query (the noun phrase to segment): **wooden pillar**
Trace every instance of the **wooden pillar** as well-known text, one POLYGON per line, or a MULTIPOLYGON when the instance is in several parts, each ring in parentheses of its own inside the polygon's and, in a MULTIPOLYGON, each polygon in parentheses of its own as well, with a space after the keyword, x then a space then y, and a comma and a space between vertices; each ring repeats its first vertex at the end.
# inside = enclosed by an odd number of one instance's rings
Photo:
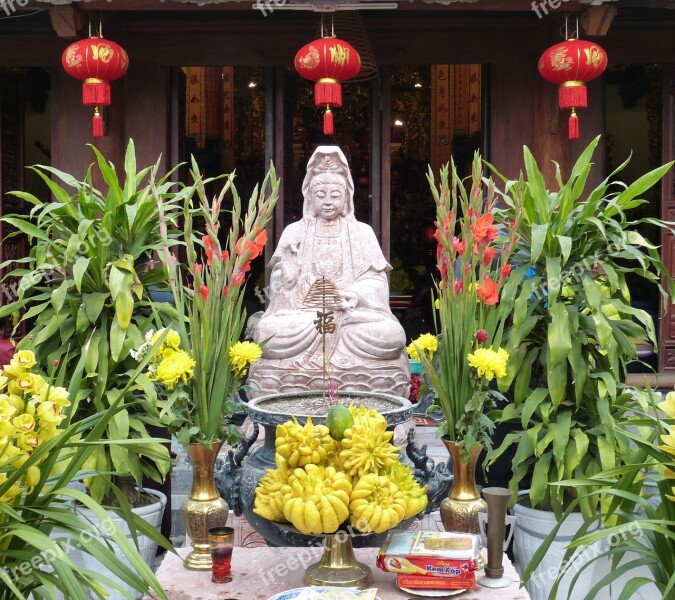
MULTIPOLYGON (((140 60, 130 61, 130 67, 123 80, 124 86, 123 104, 124 106, 123 125, 119 142, 123 153, 126 149, 129 137, 133 138, 136 151, 136 161, 139 169, 155 164, 161 155, 162 161, 159 173, 162 174, 175 165, 168 163, 171 152, 171 134, 169 126, 170 104, 171 93, 170 88, 170 73, 169 68, 140 60)), ((113 97, 113 104, 122 99, 113 97)))
POLYGON ((380 244, 385 257, 388 261, 390 257, 390 218, 391 212, 390 207, 391 181, 391 69, 388 65, 381 68, 382 83, 381 90, 381 97, 382 109, 381 116, 382 130, 380 150, 381 154, 381 169, 380 173, 381 189, 380 230, 380 244))

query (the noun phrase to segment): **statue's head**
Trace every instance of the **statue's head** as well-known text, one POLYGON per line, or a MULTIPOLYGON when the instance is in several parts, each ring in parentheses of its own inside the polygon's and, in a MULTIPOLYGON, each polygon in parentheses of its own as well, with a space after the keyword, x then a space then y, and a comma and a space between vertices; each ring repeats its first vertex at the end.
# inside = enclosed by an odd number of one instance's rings
POLYGON ((302 188, 304 202, 303 211, 304 217, 313 217, 317 216, 314 199, 315 193, 318 189, 328 186, 340 186, 344 191, 345 202, 340 214, 346 217, 353 217, 354 212, 353 201, 354 185, 346 158, 341 149, 336 146, 319 146, 312 155, 307 166, 307 171, 302 188))

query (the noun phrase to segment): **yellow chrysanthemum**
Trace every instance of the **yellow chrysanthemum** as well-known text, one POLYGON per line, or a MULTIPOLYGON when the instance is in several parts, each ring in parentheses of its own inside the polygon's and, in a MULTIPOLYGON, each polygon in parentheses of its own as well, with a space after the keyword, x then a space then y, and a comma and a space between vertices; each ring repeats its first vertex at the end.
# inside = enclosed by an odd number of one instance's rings
POLYGON ((195 361, 188 353, 183 350, 176 350, 171 352, 164 354, 162 360, 158 363, 154 372, 149 378, 152 381, 158 381, 170 391, 180 382, 187 384, 194 374, 195 361))
MULTIPOLYGON (((180 348, 180 335, 174 329, 169 329, 167 334, 163 342, 163 347, 172 349, 176 350, 180 348)), ((151 344, 155 344, 158 340, 165 330, 161 329, 154 334, 151 340, 151 344)))
POLYGON ((12 365, 19 365, 26 369, 30 369, 36 364, 36 360, 34 355, 32 351, 28 350, 22 350, 16 352, 13 356, 10 363, 12 365))
POLYGON ((248 341, 237 342, 230 347, 229 352, 230 364, 232 365, 235 375, 241 377, 245 375, 249 365, 253 363, 262 356, 262 351, 259 345, 248 341))
POLYGON ((407 352, 411 359, 416 360, 420 360, 419 351, 430 360, 432 359, 439 346, 438 338, 432 334, 426 333, 420 336, 406 348, 407 352))
POLYGON ((507 351, 501 348, 496 352, 491 348, 479 348, 473 353, 467 355, 469 365, 477 370, 478 377, 483 377, 489 381, 496 377, 504 377, 506 374, 506 367, 509 356, 507 351))

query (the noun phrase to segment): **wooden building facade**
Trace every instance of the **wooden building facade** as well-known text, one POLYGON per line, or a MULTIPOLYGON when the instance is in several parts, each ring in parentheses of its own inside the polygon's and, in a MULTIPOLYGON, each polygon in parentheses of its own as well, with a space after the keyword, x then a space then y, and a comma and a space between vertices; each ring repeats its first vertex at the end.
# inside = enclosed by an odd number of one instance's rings
MULTIPOLYGON (((213 0, 202 3, 145 0, 33 1, 22 7, 0 1, 0 196, 3 213, 9 209, 4 193, 23 185, 23 165, 49 160, 52 166, 81 177, 92 160, 86 144, 94 142, 112 161, 121 161, 128 138, 135 140, 139 165, 153 164, 161 153, 166 166, 185 160, 187 89, 186 68, 256 68, 264 79, 263 144, 260 152, 264 161, 273 160, 280 173, 292 175, 291 157, 294 140, 292 63, 296 50, 318 35, 319 13, 308 10, 289 10, 296 0, 262 3, 267 10, 256 9, 254 2, 213 0), (124 46, 130 57, 129 71, 112 86, 113 102, 106 112, 107 136, 91 138, 91 109, 82 106, 80 84, 61 69, 62 50, 77 37, 87 37, 89 20, 103 24, 104 36, 124 46), (48 72, 49 144, 23 136, 22 110, 32 95, 26 72, 48 72), (41 147, 43 157, 33 161, 31 151, 41 147)), ((603 150, 596 158, 595 183, 604 178, 612 144, 607 141, 609 76, 589 83, 589 107, 580 112, 581 136, 577 141, 567 139, 567 112, 557 109, 557 87, 540 78, 536 64, 543 50, 560 40, 563 25, 581 23, 582 37, 597 40, 606 50, 617 81, 634 66, 650 73, 658 92, 658 108, 652 108, 647 142, 661 163, 675 158, 675 0, 544 0, 446 0, 436 3, 400 1, 396 9, 357 11, 370 43, 377 74, 367 85, 369 97, 367 153, 363 176, 369 201, 367 219, 378 235, 386 255, 390 252, 395 194, 392 189, 392 148, 397 144, 392 109, 392 78, 400 65, 422 65, 432 70, 439 65, 480 65, 481 151, 505 176, 516 177, 522 167, 522 146, 526 144, 548 169, 547 176, 553 182, 552 160, 560 163, 563 173, 593 137, 603 133, 603 150)), ((659 370, 675 370, 675 310, 660 317, 659 370)), ((665 178, 654 207, 661 216, 675 222, 675 180, 672 172, 665 178)), ((285 185, 274 224, 276 240, 285 224, 284 211, 291 201, 289 187, 285 185)), ((670 235, 661 239, 665 261, 675 273, 675 243, 670 235)), ((633 87, 641 82, 636 76, 619 89, 623 103, 633 87)), ((336 3, 313 0, 309 3, 330 11, 336 3)), ((448 145, 448 140, 432 133, 430 144, 448 145)), ((336 114, 336 130, 343 127, 339 110, 336 114)), ((381 0, 364 0, 371 8, 381 0)))

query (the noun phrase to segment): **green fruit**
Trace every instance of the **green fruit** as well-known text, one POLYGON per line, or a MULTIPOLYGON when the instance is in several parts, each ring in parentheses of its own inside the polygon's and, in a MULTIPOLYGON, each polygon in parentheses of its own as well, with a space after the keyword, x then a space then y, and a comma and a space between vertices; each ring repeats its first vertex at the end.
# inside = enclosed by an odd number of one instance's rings
POLYGON ((330 435, 335 440, 340 441, 343 439, 345 430, 353 426, 354 420, 352 415, 347 407, 341 404, 337 404, 328 413, 326 421, 326 426, 328 427, 330 435))

